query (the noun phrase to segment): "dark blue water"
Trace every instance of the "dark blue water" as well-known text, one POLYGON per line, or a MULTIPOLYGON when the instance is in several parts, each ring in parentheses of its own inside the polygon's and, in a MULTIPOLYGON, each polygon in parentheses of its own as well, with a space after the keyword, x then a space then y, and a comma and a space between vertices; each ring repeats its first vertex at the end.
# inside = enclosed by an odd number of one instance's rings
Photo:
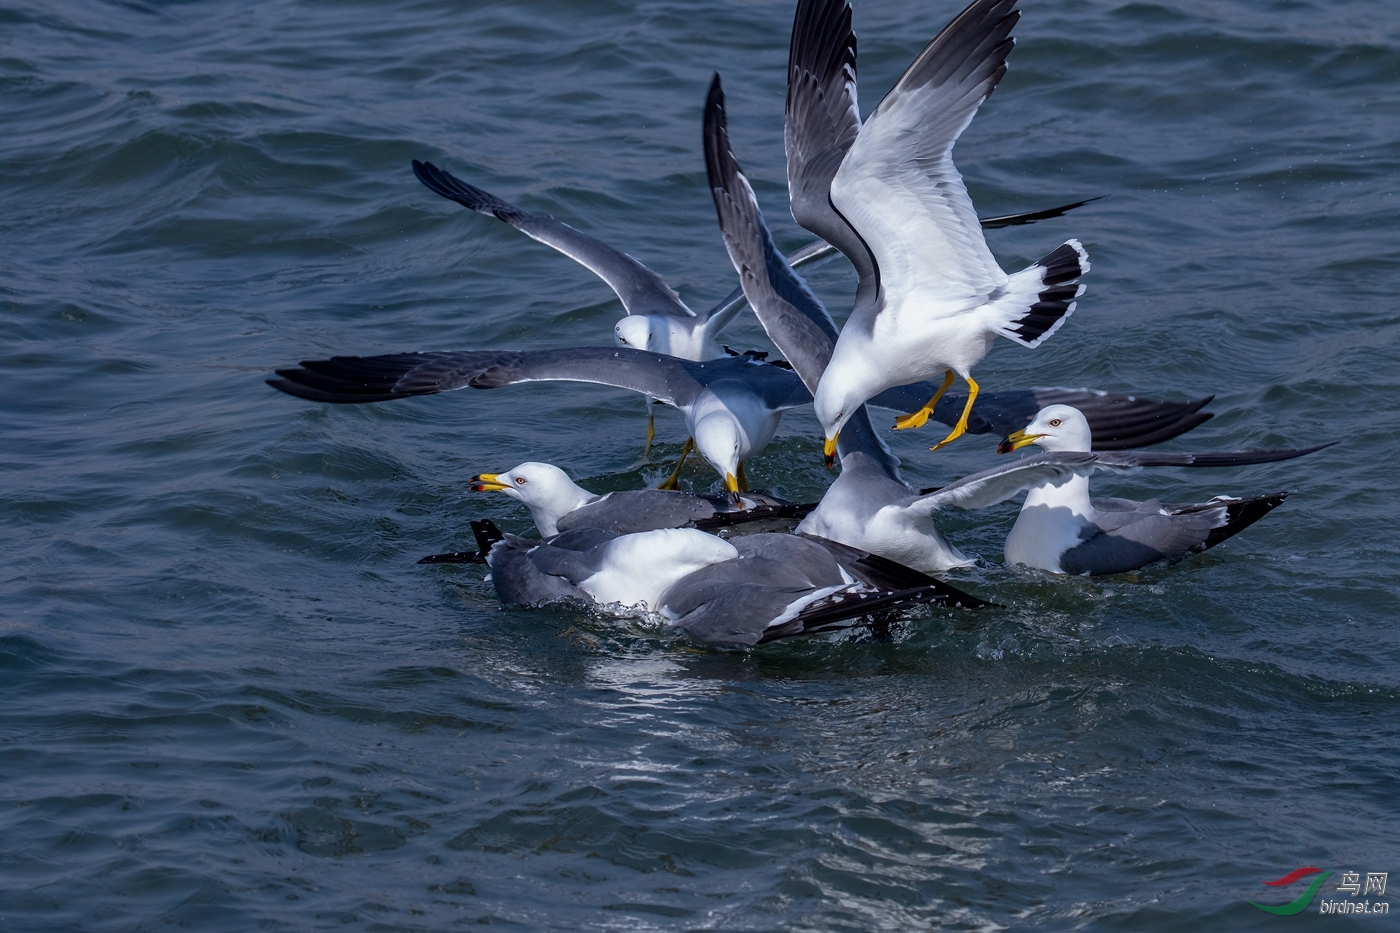
MULTIPOLYGON (((1179 565, 1101 581, 1051 580, 1000 566, 1014 505, 946 520, 950 538, 988 561, 958 580, 1007 608, 917 618, 886 643, 805 641, 741 653, 700 650, 666 630, 573 612, 500 610, 479 569, 415 566, 417 556, 466 546, 474 516, 524 531, 529 516, 500 499, 466 493, 468 475, 552 459, 598 490, 636 486, 665 467, 639 467, 643 405, 626 393, 549 385, 337 409, 280 396, 261 382, 274 367, 335 353, 605 342, 620 308, 604 286, 565 258, 430 194, 411 177, 409 159, 423 157, 533 210, 549 212, 634 253, 701 305, 735 282, 715 225, 699 149, 701 102, 712 69, 724 73, 735 147, 785 248, 807 241, 785 213, 781 115, 791 4, 662 0, 181 3, 0 1, 0 524, 0 927, 6 930, 424 930, 1131 930, 1385 928, 1387 918, 1272 917, 1245 902, 1283 903, 1302 888, 1261 885, 1305 864, 1330 871, 1400 872, 1400 534, 1396 521, 1400 452, 1400 6, 1389 2, 1026 0, 1011 71, 956 150, 984 214, 1106 196, 1064 220, 992 234, 1002 265, 1013 269, 1077 235, 1093 255, 1090 290, 1069 326, 1036 352, 1001 342, 977 373, 987 389, 1068 383, 1177 399, 1215 393, 1217 418, 1169 446, 1191 450, 1343 442, 1304 461, 1228 472, 1167 472, 1098 481, 1101 491, 1179 501, 1290 489, 1288 503, 1235 540, 1179 565)), ((856 9, 867 112, 957 5, 862 0, 856 9)), ((814 418, 794 414, 749 476, 798 499, 825 488, 814 418)), ((930 456, 928 432, 894 439, 914 482, 937 483, 994 461, 985 437, 930 456)), ((837 310, 850 298, 849 267, 830 261, 810 277, 837 310)), ((684 427, 663 414, 660 455, 678 453, 684 427)), ((733 346, 766 345, 751 317, 728 332, 733 346)))

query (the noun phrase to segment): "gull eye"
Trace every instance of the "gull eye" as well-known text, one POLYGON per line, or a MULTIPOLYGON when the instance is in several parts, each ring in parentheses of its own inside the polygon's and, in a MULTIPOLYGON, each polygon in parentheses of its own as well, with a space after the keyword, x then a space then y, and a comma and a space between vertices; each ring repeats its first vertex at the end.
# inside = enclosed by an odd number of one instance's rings
POLYGON ((526 484, 527 480, 523 477, 516 477, 514 480, 515 483, 522 486, 526 484))
POLYGON ((1060 419, 1053 419, 1048 423, 1052 427, 1057 427, 1061 425, 1063 421, 1060 419))

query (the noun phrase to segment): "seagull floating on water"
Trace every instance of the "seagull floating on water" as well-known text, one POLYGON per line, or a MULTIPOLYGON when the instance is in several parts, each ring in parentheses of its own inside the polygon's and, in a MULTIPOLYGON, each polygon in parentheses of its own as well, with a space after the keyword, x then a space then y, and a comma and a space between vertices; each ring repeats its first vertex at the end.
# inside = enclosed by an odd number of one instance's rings
POLYGON ((849 626, 855 619, 926 603, 975 609, 988 604, 949 585, 863 551, 820 539, 784 534, 747 535, 728 541, 695 529, 668 529, 621 535, 597 527, 583 527, 538 542, 503 534, 486 555, 496 593, 505 605, 536 606, 568 601, 615 610, 658 614, 702 643, 750 646, 790 636, 849 626))
POLYGON ((1078 465, 1054 458, 1085 454, 1089 449, 1089 426, 1079 411, 1067 405, 1054 405, 1044 409, 1028 427, 1009 436, 999 449, 1004 453, 1034 444, 1049 452, 961 482, 966 489, 980 483, 982 488, 968 494, 972 501, 985 501, 988 496, 1007 498, 1027 488, 1026 500, 1005 545, 1006 562, 1066 574, 1099 575, 1131 571, 1160 560, 1175 560, 1213 547, 1254 523, 1283 502, 1288 492, 1245 498, 1218 497, 1204 504, 1164 505, 1157 501, 1090 497, 1088 475, 1097 469, 1125 472, 1143 466, 1225 467, 1290 459, 1330 447, 1331 443, 1298 450, 1222 453, 1124 453, 1096 455, 1078 465))

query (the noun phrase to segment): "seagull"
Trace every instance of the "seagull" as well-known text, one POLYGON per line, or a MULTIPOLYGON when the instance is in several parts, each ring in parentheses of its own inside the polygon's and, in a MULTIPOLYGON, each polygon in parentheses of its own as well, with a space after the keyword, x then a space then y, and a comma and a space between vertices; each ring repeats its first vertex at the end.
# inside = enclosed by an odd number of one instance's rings
POLYGON ((783 411, 810 403, 811 397, 801 380, 790 370, 746 355, 696 362, 653 352, 628 348, 580 347, 567 349, 530 351, 470 350, 409 353, 302 361, 299 368, 282 369, 267 383, 284 392, 313 401, 340 403, 364 403, 440 393, 465 387, 488 389, 525 382, 562 381, 607 385, 638 392, 680 409, 696 448, 716 471, 736 504, 748 485, 742 465, 772 441, 783 411))
POLYGON ((582 527, 538 542, 505 534, 489 548, 486 558, 494 588, 503 604, 533 606, 570 601, 620 612, 657 614, 705 644, 752 646, 786 637, 848 626, 861 617, 927 603, 976 609, 988 603, 948 585, 868 553, 830 541, 787 534, 752 534, 728 541, 695 529, 666 529, 621 535, 598 527, 582 527))
POLYGON ((825 432, 824 456, 833 464, 841 430, 864 402, 889 388, 943 375, 943 383, 920 409, 897 420, 896 428, 922 427, 957 375, 968 384, 963 413, 936 450, 964 434, 979 387, 970 374, 998 334, 1033 349, 1053 334, 1073 311, 1083 289, 1075 280, 1090 269, 1087 254, 1078 240, 1070 240, 1018 274, 1006 275, 989 251, 962 179, 951 159, 952 146, 1003 75, 1017 13, 1014 0, 974 0, 922 52, 862 126, 856 96, 855 45, 849 0, 799 0, 790 50, 786 127, 790 200, 794 219, 848 256, 860 277, 853 309, 815 394, 815 410, 825 432))
MULTIPOLYGON (((767 334, 809 388, 818 386, 838 340, 838 329, 825 307, 777 250, 752 190, 730 147, 721 81, 714 76, 705 107, 705 150, 708 176, 725 244, 749 301, 767 334)), ((941 535, 922 496, 930 491, 911 488, 901 476, 899 459, 884 445, 872 425, 865 404, 858 407, 840 436, 841 471, 834 483, 796 530, 860 548, 929 574, 973 563, 941 535)), ((1043 405, 1072 399, 1094 414, 1093 443, 1097 449, 1155 443, 1191 429, 1211 416, 1198 410, 1210 399, 1181 404, 1154 402, 1082 389, 1041 389, 983 395, 978 401, 979 416, 970 429, 982 433, 991 422, 1025 426, 1043 405)), ((889 390, 870 402, 898 407, 900 390, 889 390)))
POLYGON ((1289 459, 1330 447, 1332 443, 1296 450, 1201 454, 1152 452, 1089 454, 1090 430, 1081 412, 1068 405, 1052 405, 1042 410, 1027 428, 1009 435, 999 448, 1004 453, 1034 444, 1048 452, 1006 467, 990 470, 946 487, 930 497, 966 508, 980 508, 1028 490, 1021 512, 1005 543, 1005 561, 1061 574, 1098 575, 1128 572, 1160 560, 1174 561, 1214 546, 1243 530, 1282 503, 1288 492, 1245 498, 1218 497, 1201 504, 1164 505, 1154 499, 1146 501, 1090 497, 1088 475, 1098 469, 1123 472, 1146 466, 1225 467, 1289 459))

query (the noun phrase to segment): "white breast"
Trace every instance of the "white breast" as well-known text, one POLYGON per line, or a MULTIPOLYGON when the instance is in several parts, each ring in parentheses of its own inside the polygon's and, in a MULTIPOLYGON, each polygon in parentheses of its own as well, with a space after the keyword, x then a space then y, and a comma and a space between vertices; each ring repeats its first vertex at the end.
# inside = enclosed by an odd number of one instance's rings
POLYGON ((1004 554, 1008 564, 1020 564, 1057 573, 1063 572, 1060 563, 1061 554, 1084 541, 1084 532, 1093 528, 1093 509, 1089 502, 1088 477, 1076 476, 1058 485, 1047 484, 1030 490, 1016 523, 1006 540, 1004 554))

